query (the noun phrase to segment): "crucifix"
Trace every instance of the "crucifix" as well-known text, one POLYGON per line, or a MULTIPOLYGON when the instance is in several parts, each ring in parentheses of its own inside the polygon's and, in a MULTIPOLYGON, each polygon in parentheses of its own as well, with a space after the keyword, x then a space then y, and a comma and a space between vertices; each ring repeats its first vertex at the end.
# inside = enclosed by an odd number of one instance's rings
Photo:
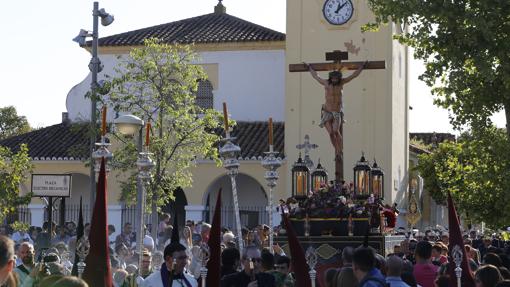
POLYGON ((331 61, 333 62, 315 63, 289 64, 289 72, 305 72, 309 71, 314 79, 324 86, 325 92, 325 103, 322 105, 320 127, 325 127, 329 135, 332 144, 335 150, 335 177, 338 183, 344 180, 343 161, 343 130, 344 116, 342 100, 343 90, 343 86, 358 76, 363 69, 385 69, 385 61, 345 62, 341 62, 348 59, 348 53, 340 50, 333 50, 335 51, 326 53, 326 61, 331 61), (331 71, 328 79, 322 79, 317 75, 317 71, 331 71), (342 77, 341 69, 354 70, 352 74, 346 77, 342 77))
POLYGON ((296 148, 301 150, 302 148, 304 151, 305 156, 304 161, 306 166, 311 170, 315 167, 314 166, 313 161, 310 159, 309 152, 313 149, 319 148, 317 144, 311 144, 309 135, 308 134, 306 135, 305 136, 304 142, 305 143, 296 145, 296 148))

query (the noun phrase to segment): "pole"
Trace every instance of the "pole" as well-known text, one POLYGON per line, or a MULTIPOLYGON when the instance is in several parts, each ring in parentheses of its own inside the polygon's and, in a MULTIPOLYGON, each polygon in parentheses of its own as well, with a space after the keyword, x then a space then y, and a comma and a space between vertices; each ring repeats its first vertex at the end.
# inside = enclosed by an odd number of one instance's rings
MULTIPOLYGON (((96 139, 96 123, 97 119, 96 112, 97 105, 96 100, 97 74, 98 74, 99 60, 97 56, 98 42, 98 26, 99 6, 98 2, 93 2, 93 22, 92 45, 92 58, 89 67, 92 73, 91 90, 91 105, 90 128, 90 145, 89 149, 90 161, 90 201, 89 208, 93 208, 95 203, 96 189, 96 185, 94 163, 93 155, 96 139)), ((90 212, 90 216, 92 216, 92 212, 90 212)))
POLYGON ((242 250, 244 250, 242 232, 241 227, 241 223, 239 211, 238 195, 237 193, 236 180, 235 178, 236 174, 230 174, 231 181, 232 187, 232 191, 234 203, 234 209, 236 222, 236 226, 238 239, 238 243, 239 249, 242 254, 242 250))
POLYGON ((65 225, 65 197, 61 197, 60 206, 60 223, 61 227, 64 227, 65 225))
POLYGON ((269 223, 270 229, 269 240, 270 250, 272 254, 274 252, 273 247, 274 236, 273 231, 273 214, 274 210, 273 199, 273 189, 276 185, 279 175, 276 170, 281 166, 281 161, 275 156, 279 153, 274 152, 274 147, 271 143, 269 147, 269 152, 264 153, 267 154, 262 161, 262 165, 266 170, 264 178, 265 178, 267 182, 267 186, 269 187, 269 200, 268 204, 269 208, 269 223))
POLYGON ((53 197, 50 196, 48 199, 49 199, 48 206, 48 218, 49 232, 50 242, 52 239, 52 235, 53 223, 52 219, 53 205, 53 197))
POLYGON ((274 254, 273 245, 274 238, 273 231, 273 189, 271 186, 269 189, 269 219, 268 221, 270 229, 269 236, 269 244, 270 252, 274 254))
MULTIPOLYGON (((138 264, 139 271, 142 264, 143 255, 142 257, 143 251, 144 227, 144 211, 145 207, 144 202, 145 194, 144 196, 145 191, 142 180, 141 175, 137 175, 137 217, 138 223, 134 222, 138 228, 137 233, 137 249, 139 253, 138 264)), ((137 148, 139 158, 142 152, 143 144, 142 135, 143 137, 143 126, 139 128, 138 142, 138 146, 137 148)))
POLYGON ((315 248, 311 247, 310 245, 306 251, 305 256, 305 257, 307 264, 309 267, 309 274, 311 282, 311 286, 314 287, 316 286, 316 277, 317 273, 315 269, 315 267, 317 263, 317 254, 315 248))

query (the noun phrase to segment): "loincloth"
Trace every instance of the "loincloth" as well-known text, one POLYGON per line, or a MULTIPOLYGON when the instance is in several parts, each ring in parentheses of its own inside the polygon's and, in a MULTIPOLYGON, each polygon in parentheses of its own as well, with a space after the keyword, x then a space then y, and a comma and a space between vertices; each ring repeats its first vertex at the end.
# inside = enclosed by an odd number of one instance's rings
POLYGON ((339 124, 343 124, 345 121, 344 122, 344 117, 343 106, 339 112, 334 112, 326 111, 323 106, 323 108, 321 110, 321 120, 319 124, 319 127, 323 128, 325 123, 330 121, 333 120, 337 121, 339 124))

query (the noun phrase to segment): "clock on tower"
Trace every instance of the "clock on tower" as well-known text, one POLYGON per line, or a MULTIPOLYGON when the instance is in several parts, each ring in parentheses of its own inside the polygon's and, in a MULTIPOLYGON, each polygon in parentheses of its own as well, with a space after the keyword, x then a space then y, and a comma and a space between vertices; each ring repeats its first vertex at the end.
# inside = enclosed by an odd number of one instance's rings
POLYGON ((354 11, 353 3, 349 0, 326 0, 323 6, 323 14, 325 18, 330 24, 335 25, 342 25, 348 22, 352 18, 354 11))

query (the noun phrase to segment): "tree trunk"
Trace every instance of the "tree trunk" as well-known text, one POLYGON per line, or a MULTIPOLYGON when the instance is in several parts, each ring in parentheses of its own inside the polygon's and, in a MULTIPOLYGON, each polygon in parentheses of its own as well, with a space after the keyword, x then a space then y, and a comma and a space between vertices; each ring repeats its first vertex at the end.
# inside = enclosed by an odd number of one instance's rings
POLYGON ((504 107, 506 122, 506 128, 508 140, 510 141, 510 103, 506 103, 505 102, 504 107))

